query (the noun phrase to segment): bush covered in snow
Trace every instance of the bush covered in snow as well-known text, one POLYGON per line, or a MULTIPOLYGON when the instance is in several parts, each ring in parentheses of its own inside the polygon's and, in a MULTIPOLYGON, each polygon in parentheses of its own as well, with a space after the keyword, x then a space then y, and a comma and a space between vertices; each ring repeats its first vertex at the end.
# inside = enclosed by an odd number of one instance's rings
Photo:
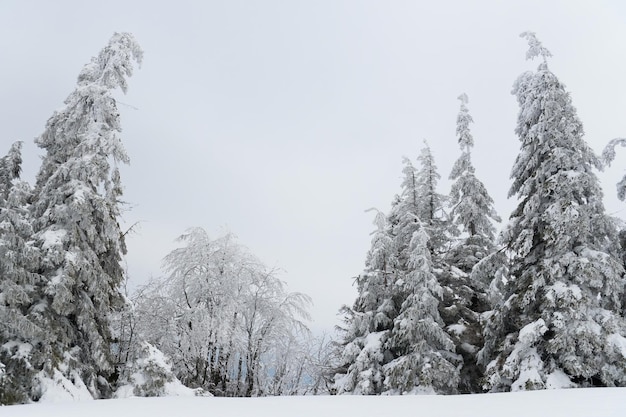
POLYGON ((202 391, 193 390, 184 386, 174 375, 172 371, 171 365, 163 353, 147 342, 142 342, 138 352, 137 357, 122 370, 120 385, 114 396, 120 398, 132 396, 145 397, 177 396, 194 396, 202 393, 202 391))

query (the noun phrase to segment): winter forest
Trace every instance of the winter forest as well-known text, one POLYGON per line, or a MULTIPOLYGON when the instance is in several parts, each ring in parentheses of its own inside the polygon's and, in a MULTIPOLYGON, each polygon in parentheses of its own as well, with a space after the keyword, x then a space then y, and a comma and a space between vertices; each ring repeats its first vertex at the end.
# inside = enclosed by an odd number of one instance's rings
MULTIPOLYGON (((398 156, 399 189, 392 190, 389 210, 369 209, 374 223, 362 273, 355 270, 356 301, 346 300, 335 334, 319 336, 308 329, 310 296, 289 290, 275 267, 268 266, 228 231, 214 238, 200 226, 182 231, 175 250, 163 255, 163 275, 130 290, 123 261, 127 251, 125 241, 134 228, 123 228, 119 219, 124 208, 121 168, 128 164, 117 93, 127 93, 129 79, 142 63, 143 51, 131 33, 115 33, 106 46, 80 70, 75 88, 47 121, 36 143, 44 155, 33 185, 22 179, 22 142, 15 142, 0 160, 0 405, 37 402, 63 395, 76 399, 182 395, 231 397, 356 394, 364 395, 463 394, 567 388, 626 387, 626 230, 619 220, 606 213, 597 172, 612 162, 626 140, 607 138, 603 155, 596 155, 587 143, 570 94, 550 68, 550 53, 532 32, 525 32, 526 58, 538 66, 516 77, 512 92, 519 106, 515 129, 520 150, 510 171, 509 197, 517 201, 513 213, 496 213, 494 202, 472 163, 474 144, 482 139, 472 134, 471 98, 460 91, 455 140, 450 139, 449 150, 459 155, 450 173, 439 172, 428 142, 416 140, 416 159, 398 156), (451 182, 451 190, 441 190, 438 184, 444 174, 451 182)), ((618 198, 626 199, 626 176, 617 186, 618 198)))

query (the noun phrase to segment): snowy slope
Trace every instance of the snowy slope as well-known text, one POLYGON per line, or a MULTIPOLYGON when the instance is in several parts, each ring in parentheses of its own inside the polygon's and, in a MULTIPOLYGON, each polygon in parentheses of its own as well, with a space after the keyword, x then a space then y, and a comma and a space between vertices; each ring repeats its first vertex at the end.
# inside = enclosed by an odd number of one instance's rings
POLYGON ((197 397, 141 398, 95 401, 55 403, 0 407, 0 417, 31 417, 35 416, 56 417, 174 417, 178 416, 189 417, 201 416, 238 417, 273 417, 392 416, 406 415, 410 416, 499 417, 531 416, 564 417, 585 417, 626 416, 626 388, 597 388, 593 389, 552 390, 543 391, 459 396, 415 396, 371 397, 353 396, 242 398, 203 398, 197 397))

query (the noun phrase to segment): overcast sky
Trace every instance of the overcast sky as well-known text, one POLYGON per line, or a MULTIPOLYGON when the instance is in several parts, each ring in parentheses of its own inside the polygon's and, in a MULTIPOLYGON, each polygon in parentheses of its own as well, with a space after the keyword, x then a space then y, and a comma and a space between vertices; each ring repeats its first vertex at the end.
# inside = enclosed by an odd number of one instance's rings
MULTIPOLYGON (((32 139, 41 134, 48 118, 74 88, 79 70, 105 45, 114 31, 131 31, 145 50, 144 64, 129 82, 129 94, 120 97, 124 142, 132 163, 122 171, 126 199, 132 209, 124 214, 125 225, 141 222, 136 234, 129 237, 127 263, 133 287, 161 274, 161 259, 176 246, 174 239, 189 227, 202 226, 216 237, 225 226, 268 265, 281 267, 290 290, 308 293, 315 301, 313 329, 329 329, 338 324, 337 309, 354 301, 353 278, 361 272, 373 229, 371 207, 387 211, 394 194, 399 193, 402 155, 415 159, 425 138, 430 143, 442 178, 446 179, 459 152, 454 133, 459 93, 468 93, 475 147, 473 156, 478 175, 487 186, 503 219, 507 219, 515 203, 507 198, 510 170, 520 145, 514 133, 518 107, 510 89, 519 74, 539 64, 525 61, 526 45, 519 33, 534 30, 554 56, 548 65, 567 86, 586 131, 586 139, 598 153, 612 137, 626 137, 626 3, 622 1, 274 1, 53 1, 1 0, 0 15, 0 154, 4 154, 14 140, 25 140, 25 177, 32 182, 41 160, 32 139)), ((612 168, 601 174, 608 211, 626 219, 626 206, 615 198, 615 183, 625 171, 626 149, 612 168)), ((439 192, 448 193, 450 183, 441 180, 439 192)))

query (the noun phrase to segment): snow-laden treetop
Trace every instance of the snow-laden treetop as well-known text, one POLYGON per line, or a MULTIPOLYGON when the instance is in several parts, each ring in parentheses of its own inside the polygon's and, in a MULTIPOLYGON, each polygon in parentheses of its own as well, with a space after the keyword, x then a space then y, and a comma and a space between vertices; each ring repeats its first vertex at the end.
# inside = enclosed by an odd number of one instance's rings
POLYGON ((120 88, 125 94, 127 91, 127 83, 126 78, 132 76, 133 72, 133 67, 132 62, 135 61, 140 67, 143 59, 143 51, 132 34, 126 32, 120 33, 115 32, 110 40, 108 45, 102 50, 97 57, 93 57, 90 63, 84 66, 78 77, 78 81, 79 85, 95 83, 99 84, 109 89, 120 88))
POLYGON ((546 48, 542 44, 537 38, 535 32, 526 31, 520 34, 520 37, 524 38, 528 41, 529 49, 526 54, 526 59, 531 60, 540 55, 543 59, 544 63, 547 63, 547 58, 552 56, 551 52, 546 48))
POLYGON ((457 119, 457 127, 456 131, 458 138, 458 142, 462 151, 469 153, 474 144, 473 138, 471 134, 469 126, 473 121, 468 109, 467 105, 469 101, 467 94, 463 93, 458 98, 461 102, 460 110, 457 119))

